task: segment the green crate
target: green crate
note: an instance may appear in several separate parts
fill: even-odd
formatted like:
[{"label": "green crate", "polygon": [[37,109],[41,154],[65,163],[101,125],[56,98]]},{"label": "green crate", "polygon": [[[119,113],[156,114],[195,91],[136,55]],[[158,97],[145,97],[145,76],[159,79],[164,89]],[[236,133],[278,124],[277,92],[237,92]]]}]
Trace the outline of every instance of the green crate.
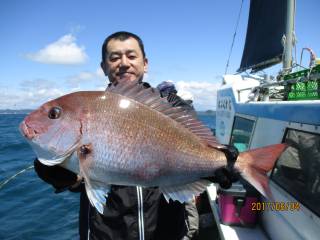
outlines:
[{"label": "green crate", "polygon": [[[309,100],[320,99],[320,78],[316,79],[310,80],[304,82],[290,83],[287,87],[288,91],[287,92],[287,100]],[[297,79],[297,78],[306,77],[309,73],[310,69],[307,69],[293,73],[284,76],[284,80]],[[320,65],[316,65],[312,70],[310,74],[310,75],[314,75],[315,74],[320,75]]]},{"label": "green crate", "polygon": [[309,80],[308,82],[301,82],[295,83],[291,85],[291,89],[288,95],[288,100],[305,100],[320,99],[319,87],[320,81],[318,80],[313,81]]}]

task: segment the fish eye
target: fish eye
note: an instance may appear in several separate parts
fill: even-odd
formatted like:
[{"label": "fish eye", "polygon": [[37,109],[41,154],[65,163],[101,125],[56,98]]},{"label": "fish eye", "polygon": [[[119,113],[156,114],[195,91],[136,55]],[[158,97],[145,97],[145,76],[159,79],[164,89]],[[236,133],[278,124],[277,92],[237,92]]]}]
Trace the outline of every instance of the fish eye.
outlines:
[{"label": "fish eye", "polygon": [[60,117],[62,110],[60,107],[53,107],[49,110],[48,115],[48,117],[51,119],[58,119]]}]

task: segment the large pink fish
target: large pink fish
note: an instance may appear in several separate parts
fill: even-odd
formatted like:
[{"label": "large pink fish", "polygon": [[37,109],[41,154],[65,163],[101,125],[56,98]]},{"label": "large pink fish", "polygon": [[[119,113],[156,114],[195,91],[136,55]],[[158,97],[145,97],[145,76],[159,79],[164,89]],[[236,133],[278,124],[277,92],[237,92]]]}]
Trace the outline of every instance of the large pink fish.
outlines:
[{"label": "large pink fish", "polygon": [[[165,197],[184,202],[201,192],[211,183],[203,179],[214,175],[217,169],[227,165],[226,155],[218,149],[224,147],[218,143],[209,130],[188,111],[178,107],[173,107],[153,89],[146,89],[139,84],[134,83],[118,85],[106,91],[80,92],[72,93],[46,103],[26,117],[20,126],[22,132],[32,145],[40,161],[47,165],[54,165],[59,164],[82,175],[85,180],[86,190],[91,203],[102,213],[110,184],[123,185],[159,186]],[[279,144],[264,148],[248,151],[240,154],[234,166],[234,170],[238,172],[259,190],[264,193],[268,191],[266,172],[270,170],[286,146]]]}]

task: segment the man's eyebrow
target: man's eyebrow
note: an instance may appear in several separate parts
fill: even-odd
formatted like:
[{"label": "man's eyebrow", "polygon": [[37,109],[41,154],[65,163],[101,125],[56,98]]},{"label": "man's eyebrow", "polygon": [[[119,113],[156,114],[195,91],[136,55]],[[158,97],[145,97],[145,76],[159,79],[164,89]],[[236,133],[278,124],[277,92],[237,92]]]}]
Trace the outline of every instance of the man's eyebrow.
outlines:
[{"label": "man's eyebrow", "polygon": [[[123,51],[119,51],[121,50],[117,51],[113,51],[109,53],[110,57],[112,55],[119,55],[123,54]],[[125,54],[132,53],[137,53],[137,51],[133,49],[129,49],[124,51]]]}]

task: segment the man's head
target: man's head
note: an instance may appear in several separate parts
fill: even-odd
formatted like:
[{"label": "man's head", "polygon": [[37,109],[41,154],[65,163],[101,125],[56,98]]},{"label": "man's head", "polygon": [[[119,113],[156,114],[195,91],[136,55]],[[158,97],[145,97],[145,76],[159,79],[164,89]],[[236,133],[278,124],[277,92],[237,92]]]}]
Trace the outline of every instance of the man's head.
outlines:
[{"label": "man's head", "polygon": [[106,76],[108,76],[110,82],[129,81],[133,81],[137,80],[142,81],[143,76],[147,71],[148,65],[148,61],[145,55],[143,42],[138,36],[132,33],[120,31],[113,34],[106,38],[103,44],[102,49],[102,59],[101,66]]}]

